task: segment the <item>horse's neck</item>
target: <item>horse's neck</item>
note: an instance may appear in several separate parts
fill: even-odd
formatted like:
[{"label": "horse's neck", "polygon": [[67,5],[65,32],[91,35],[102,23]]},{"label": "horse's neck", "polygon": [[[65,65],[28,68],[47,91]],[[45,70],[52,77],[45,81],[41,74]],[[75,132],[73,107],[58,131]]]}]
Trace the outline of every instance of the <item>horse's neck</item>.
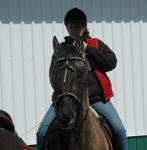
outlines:
[{"label": "horse's neck", "polygon": [[[77,132],[73,133],[76,135],[73,137],[78,137],[77,139],[73,139],[76,141],[77,145],[75,149],[78,147],[79,148],[83,150],[97,150],[97,148],[102,146],[104,150],[108,149],[108,145],[105,143],[107,143],[104,132],[103,131],[100,123],[95,115],[90,108],[89,101],[89,99],[88,90],[85,92],[83,104],[83,108],[88,108],[88,114],[87,111],[81,111],[79,118],[80,118],[78,124],[77,128]],[[101,138],[102,140],[102,141],[100,140]]]},{"label": "horse's neck", "polygon": [[88,108],[89,106],[89,99],[88,88],[87,88],[84,94],[83,101],[83,105],[82,103],[83,108]]},{"label": "horse's neck", "polygon": [[84,93],[82,106],[82,110],[81,108],[79,115],[78,113],[79,117],[78,115],[78,125],[80,123],[81,125],[81,121],[83,124],[83,121],[87,118],[88,112],[90,107],[89,100],[88,87]]}]

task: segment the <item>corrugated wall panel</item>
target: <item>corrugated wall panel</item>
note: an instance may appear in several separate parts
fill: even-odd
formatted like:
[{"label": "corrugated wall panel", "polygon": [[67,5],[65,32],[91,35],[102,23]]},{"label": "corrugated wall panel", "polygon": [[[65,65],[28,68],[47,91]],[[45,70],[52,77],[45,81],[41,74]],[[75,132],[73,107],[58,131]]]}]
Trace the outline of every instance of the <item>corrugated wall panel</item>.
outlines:
[{"label": "corrugated wall panel", "polygon": [[143,96],[144,116],[144,125],[145,133],[147,133],[147,115],[146,111],[147,105],[147,100],[146,102],[147,96],[146,92],[147,90],[147,83],[146,85],[147,81],[147,77],[146,79],[147,73],[146,65],[147,63],[147,58],[146,60],[147,53],[146,49],[147,49],[146,37],[147,33],[147,26],[146,28],[147,22],[146,24],[141,21],[140,23],[141,25],[141,37],[140,35],[141,39],[141,48],[142,64],[142,73],[143,71],[142,78],[142,82]]},{"label": "corrugated wall panel", "polygon": [[146,40],[147,34],[147,16],[146,12],[147,8],[147,0],[113,0],[109,1],[105,0],[94,0],[90,1],[86,0],[79,0],[75,1],[63,0],[59,1],[55,0],[12,0],[6,0],[4,1],[0,1],[0,109],[6,110],[12,117],[19,135],[24,135],[23,138],[28,144],[36,143],[35,136],[38,127],[37,125],[42,119],[51,102],[52,89],[49,82],[48,72],[53,51],[52,44],[52,39],[55,34],[58,37],[59,41],[63,41],[64,37],[67,33],[63,19],[66,12],[73,7],[78,7],[83,9],[87,13],[88,19],[88,27],[90,32],[93,37],[97,37],[105,42],[116,53],[118,60],[117,68],[113,71],[108,73],[111,80],[115,96],[112,101],[120,115],[127,130],[127,136],[147,135],[147,115],[146,111],[147,105],[146,101],[147,97],[146,90],[147,92],[147,72],[146,68],[147,60],[146,58],[147,54],[147,44]]}]

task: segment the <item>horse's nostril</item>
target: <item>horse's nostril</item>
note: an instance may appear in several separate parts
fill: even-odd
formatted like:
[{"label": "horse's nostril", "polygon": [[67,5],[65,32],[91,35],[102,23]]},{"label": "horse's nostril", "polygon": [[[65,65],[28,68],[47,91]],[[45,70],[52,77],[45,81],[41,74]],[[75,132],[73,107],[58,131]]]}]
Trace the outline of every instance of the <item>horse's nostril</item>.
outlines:
[{"label": "horse's nostril", "polygon": [[71,121],[74,117],[73,113],[70,118]]},{"label": "horse's nostril", "polygon": [[74,116],[72,113],[69,117],[70,122],[72,119],[73,121]]},{"label": "horse's nostril", "polygon": [[68,120],[68,117],[65,115],[60,115],[59,118],[59,120],[64,121]]},{"label": "horse's nostril", "polygon": [[69,129],[74,127],[75,122],[76,118],[75,120],[76,117],[74,113],[71,113],[67,112],[69,113],[64,114],[66,113],[61,113],[57,115],[57,120],[61,128],[68,128]]},{"label": "horse's nostril", "polygon": [[59,120],[61,122],[67,124],[73,119],[73,115],[60,115]]},{"label": "horse's nostril", "polygon": [[63,122],[67,122],[69,119],[66,117],[65,117],[60,120]]}]

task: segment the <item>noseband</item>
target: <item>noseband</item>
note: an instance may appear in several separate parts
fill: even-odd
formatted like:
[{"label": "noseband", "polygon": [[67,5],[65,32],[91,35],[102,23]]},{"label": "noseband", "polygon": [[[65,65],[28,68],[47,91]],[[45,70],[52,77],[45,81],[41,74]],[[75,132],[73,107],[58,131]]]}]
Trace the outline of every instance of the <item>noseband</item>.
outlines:
[{"label": "noseband", "polygon": [[[59,69],[60,70],[65,70],[64,75],[64,84],[66,84],[67,74],[68,69],[74,72],[75,71],[77,70],[69,64],[69,61],[75,61],[73,60],[83,61],[85,65],[86,64],[87,65],[86,61],[84,59],[77,57],[71,57],[69,58],[61,58],[56,60],[53,66],[53,69],[55,65],[59,62],[65,62],[64,66]],[[55,104],[55,108],[56,106],[56,104],[58,100],[62,97],[69,96],[74,98],[74,100],[75,100],[79,103],[82,108],[82,110],[87,110],[87,108],[83,108],[80,100],[75,94],[68,92],[67,94],[65,90],[64,93],[62,93],[56,97]],[[88,71],[87,69],[86,80],[88,76]]]}]

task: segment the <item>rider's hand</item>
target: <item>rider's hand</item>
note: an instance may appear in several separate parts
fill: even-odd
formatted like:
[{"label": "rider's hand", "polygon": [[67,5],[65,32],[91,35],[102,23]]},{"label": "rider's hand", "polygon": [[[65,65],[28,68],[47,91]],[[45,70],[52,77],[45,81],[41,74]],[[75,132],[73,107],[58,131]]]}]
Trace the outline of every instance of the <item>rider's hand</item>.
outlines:
[{"label": "rider's hand", "polygon": [[[84,50],[86,49],[87,45],[87,43],[85,42],[83,42]],[[76,46],[76,41],[74,41],[73,44],[73,46]]]},{"label": "rider's hand", "polygon": [[73,46],[76,46],[76,41],[74,41],[73,44]]},{"label": "rider's hand", "polygon": [[87,45],[87,43],[85,42],[83,42],[84,50],[86,49]]}]

